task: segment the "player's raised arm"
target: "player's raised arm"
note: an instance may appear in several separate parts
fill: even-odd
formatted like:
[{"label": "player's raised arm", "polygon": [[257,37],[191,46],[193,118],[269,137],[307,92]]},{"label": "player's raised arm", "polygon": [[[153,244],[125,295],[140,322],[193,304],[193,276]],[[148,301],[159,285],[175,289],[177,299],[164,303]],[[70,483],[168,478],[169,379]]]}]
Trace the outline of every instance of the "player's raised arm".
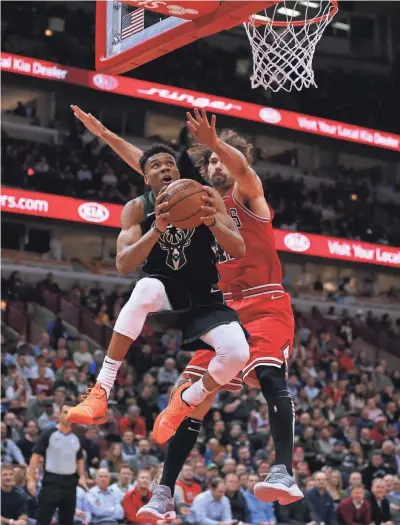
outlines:
[{"label": "player's raised arm", "polygon": [[208,195],[203,197],[204,203],[202,207],[205,217],[202,217],[202,223],[209,227],[218,243],[227,253],[233,257],[243,257],[246,253],[246,247],[243,239],[236,227],[232,219],[228,214],[222,197],[213,189],[205,186],[204,188]]},{"label": "player's raised arm", "polygon": [[131,167],[140,174],[143,175],[139,163],[139,158],[143,155],[143,151],[120,137],[108,129],[97,119],[93,115],[86,113],[76,105],[70,105],[75,117],[83,123],[88,130],[96,136],[100,138],[110,147],[114,150],[116,154],[120,157]]},{"label": "player's raised arm", "polygon": [[[218,138],[216,130],[216,116],[212,115],[210,123],[205,110],[200,111],[195,108],[193,117],[190,113],[187,113],[188,122],[187,123],[190,130],[195,139],[200,143],[212,149],[218,156],[225,165],[229,172],[235,180],[237,189],[245,200],[251,201],[257,199],[262,199],[264,202],[264,193],[261,180],[249,164],[245,156],[237,149]],[[268,220],[270,217],[270,210],[265,202],[263,214]]]},{"label": "player's raised arm", "polygon": [[139,198],[127,203],[124,207],[121,216],[121,226],[122,228],[117,240],[117,248],[116,265],[118,272],[122,275],[127,275],[138,268],[147,258],[159,237],[166,229],[168,225],[168,219],[169,213],[164,211],[168,203],[162,203],[162,193],[161,191],[155,202],[155,213],[156,217],[155,226],[148,231],[145,235],[142,235],[141,222],[143,218],[143,205]]}]

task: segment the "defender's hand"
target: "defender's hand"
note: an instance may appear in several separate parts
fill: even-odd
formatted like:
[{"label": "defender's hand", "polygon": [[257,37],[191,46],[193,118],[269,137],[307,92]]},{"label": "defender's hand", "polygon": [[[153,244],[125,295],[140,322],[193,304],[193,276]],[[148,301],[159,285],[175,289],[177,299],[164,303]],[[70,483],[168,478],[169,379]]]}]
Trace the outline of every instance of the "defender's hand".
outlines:
[{"label": "defender's hand", "polygon": [[155,201],[155,206],[156,226],[159,231],[165,232],[168,226],[168,218],[170,214],[166,210],[168,207],[169,203],[164,201],[164,192],[166,191],[166,187],[163,187],[159,193]]},{"label": "defender's hand", "polygon": [[85,113],[82,109],[75,105],[71,105],[71,109],[72,109],[76,118],[81,121],[88,130],[96,136],[101,137],[107,130],[100,121],[90,114]]},{"label": "defender's hand", "polygon": [[213,190],[209,187],[203,185],[203,188],[207,195],[202,197],[204,203],[201,207],[201,209],[204,213],[204,216],[200,218],[203,224],[209,227],[215,226],[216,222],[217,211],[215,199],[213,194]]},{"label": "defender's hand", "polygon": [[207,146],[213,150],[215,149],[217,141],[216,124],[216,116],[212,115],[211,119],[211,123],[209,123],[206,111],[203,108],[200,113],[197,107],[194,111],[194,118],[188,111],[186,115],[188,120],[187,125],[190,131],[197,142],[206,146]]}]

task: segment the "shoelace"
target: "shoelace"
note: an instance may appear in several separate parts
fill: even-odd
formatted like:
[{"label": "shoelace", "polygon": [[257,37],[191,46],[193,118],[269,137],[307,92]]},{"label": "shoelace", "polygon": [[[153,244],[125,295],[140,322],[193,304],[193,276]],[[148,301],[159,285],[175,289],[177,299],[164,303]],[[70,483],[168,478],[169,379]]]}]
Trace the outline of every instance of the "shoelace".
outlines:
[{"label": "shoelace", "polygon": [[94,386],[93,388],[88,388],[86,391],[86,393],[81,395],[81,399],[84,401],[86,401],[89,396],[91,395],[94,397],[99,398],[99,399],[103,397],[103,394],[102,394],[96,390],[94,390]]},{"label": "shoelace", "polygon": [[[284,479],[286,476],[286,474],[281,472],[269,472],[266,476],[265,481],[267,482],[271,480],[271,478],[274,478],[274,481],[278,481]],[[259,475],[263,476],[266,474],[261,474]]]},{"label": "shoelace", "polygon": [[168,497],[168,496],[159,491],[156,491],[156,489],[159,485],[159,481],[156,476],[153,480],[152,483],[154,484],[152,490],[152,498],[153,502],[158,502],[162,504],[167,503]]}]

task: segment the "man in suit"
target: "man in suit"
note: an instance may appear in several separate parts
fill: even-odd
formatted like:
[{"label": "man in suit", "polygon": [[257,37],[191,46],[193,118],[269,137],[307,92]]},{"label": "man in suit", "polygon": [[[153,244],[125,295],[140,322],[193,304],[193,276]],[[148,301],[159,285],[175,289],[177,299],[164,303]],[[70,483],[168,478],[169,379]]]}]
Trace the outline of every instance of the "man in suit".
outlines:
[{"label": "man in suit", "polygon": [[376,525],[392,525],[389,500],[386,497],[386,486],[384,480],[380,478],[378,478],[373,481],[372,486],[372,493],[370,497],[370,501],[372,510],[372,522]]}]

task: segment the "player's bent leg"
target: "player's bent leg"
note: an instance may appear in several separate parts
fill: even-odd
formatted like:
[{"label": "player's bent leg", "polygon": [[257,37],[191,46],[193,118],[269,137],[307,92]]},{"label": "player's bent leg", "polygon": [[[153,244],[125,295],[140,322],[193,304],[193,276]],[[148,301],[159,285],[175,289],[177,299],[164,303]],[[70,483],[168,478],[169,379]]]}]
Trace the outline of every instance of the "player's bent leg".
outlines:
[{"label": "player's bent leg", "polygon": [[200,338],[215,350],[215,354],[209,363],[207,372],[200,380],[185,391],[182,397],[185,402],[193,406],[197,405],[211,392],[222,387],[229,384],[245,366],[250,356],[250,352],[248,344],[242,328],[238,322],[231,322],[233,323],[216,326]]},{"label": "player's bent leg", "polygon": [[146,318],[149,313],[171,308],[163,283],[155,278],[146,278],[139,280],[127,302],[122,309],[115,324],[113,333],[108,350],[94,388],[89,390],[87,395],[82,396],[83,401],[75,407],[70,409],[67,418],[68,422],[86,425],[106,423],[107,400],[116,378],[119,368],[133,341],[135,341],[142,331]]},{"label": "player's bent leg", "polygon": [[204,342],[215,349],[215,355],[211,361],[205,376],[195,383],[191,383],[187,378],[181,380],[171,393],[169,406],[157,417],[154,429],[154,437],[157,443],[162,444],[172,437],[184,419],[190,416],[194,410],[209,394],[227,384],[241,371],[249,358],[249,347],[242,328],[238,322],[217,326],[201,337]]},{"label": "player's bent leg", "polygon": [[286,380],[286,364],[279,367],[262,365],[256,368],[256,374],[260,384],[261,390],[268,404],[270,428],[275,448],[275,462],[265,480],[256,484],[254,491],[257,498],[265,502],[272,502],[278,500],[280,504],[286,505],[303,498],[303,494],[294,480],[292,470],[295,410],[292,397],[287,389]]},{"label": "player's bent leg", "polygon": [[[162,520],[168,520],[175,519],[174,505],[173,500],[175,485],[181,470],[197,440],[202,421],[212,405],[216,392],[214,392],[207,397],[201,404],[197,406],[189,418],[185,419],[179,427],[169,442],[165,458],[162,476],[159,485],[155,487],[150,501],[139,510],[137,515],[142,520],[148,520],[153,523],[155,519]],[[186,374],[183,375],[188,378]],[[199,379],[198,376],[195,381]]]}]

